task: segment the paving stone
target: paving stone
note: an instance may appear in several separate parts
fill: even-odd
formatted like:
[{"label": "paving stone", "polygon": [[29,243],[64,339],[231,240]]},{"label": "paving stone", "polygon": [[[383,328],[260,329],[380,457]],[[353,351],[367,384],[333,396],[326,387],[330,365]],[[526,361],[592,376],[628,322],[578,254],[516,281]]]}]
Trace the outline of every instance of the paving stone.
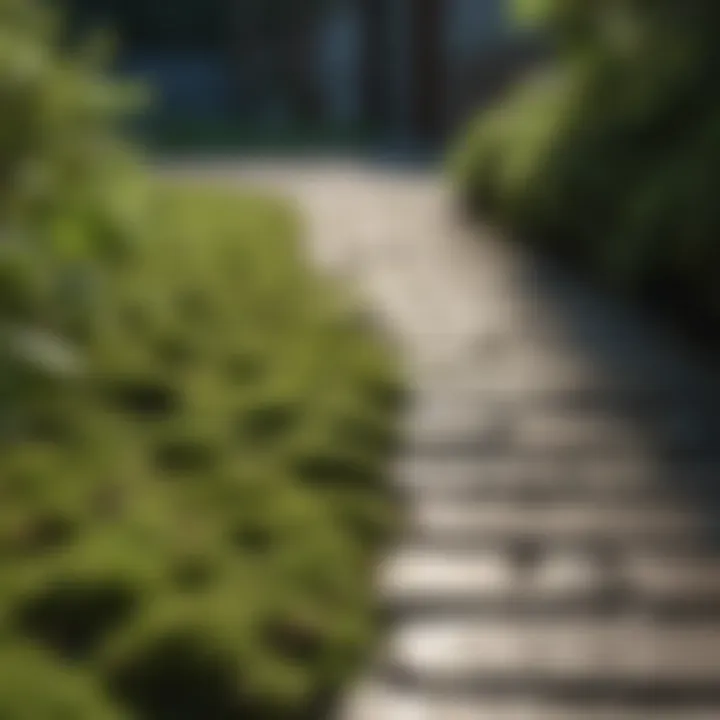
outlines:
[{"label": "paving stone", "polygon": [[416,549],[398,552],[384,567],[381,590],[387,603],[420,613],[434,609],[447,612],[468,612],[524,615],[536,613],[541,614],[576,610],[588,613],[588,606],[602,609],[606,602],[604,595],[617,579],[615,573],[592,556],[557,552],[538,558],[538,568],[527,570],[518,564],[512,554],[489,550],[484,551],[446,552]]},{"label": "paving stone", "polygon": [[639,462],[616,458],[596,458],[592,460],[563,457],[518,457],[511,454],[501,457],[482,458],[474,457],[435,457],[419,456],[405,458],[398,466],[397,482],[413,494],[429,499],[439,497],[515,502],[554,503],[588,502],[597,505],[670,500],[677,496],[677,492],[659,480],[673,471],[671,476],[681,478],[683,486],[693,477],[699,479],[713,469],[703,465],[682,464],[661,467],[652,462]]},{"label": "paving stone", "polygon": [[720,715],[720,705],[699,707],[695,706],[665,709],[654,704],[644,709],[624,706],[620,703],[606,703],[599,708],[580,703],[551,702],[542,698],[524,697],[513,700],[498,700],[461,697],[451,698],[416,691],[404,692],[395,688],[377,685],[363,688],[347,707],[346,720],[716,720]]},{"label": "paving stone", "polygon": [[397,481],[406,489],[429,500],[438,497],[491,499],[513,501],[530,494],[553,497],[573,492],[574,480],[577,472],[571,463],[539,461],[530,463],[525,460],[512,457],[485,459],[474,457],[415,457],[407,458],[399,467]]},{"label": "paving stone", "polygon": [[423,679],[452,685],[475,677],[483,676],[523,675],[537,670],[533,658],[533,637],[526,626],[511,628],[504,623],[493,620],[484,620],[461,621],[453,619],[430,619],[407,622],[401,625],[389,642],[388,662]]},{"label": "paving stone", "polygon": [[560,415],[549,412],[528,413],[519,418],[515,427],[514,440],[520,452],[528,452],[554,454],[560,452],[569,452],[591,456],[596,453],[626,454],[631,453],[649,453],[651,448],[651,439],[643,426],[623,421],[617,418],[571,413]]},{"label": "paving stone", "polygon": [[479,604],[486,601],[502,602],[511,599],[522,590],[517,570],[510,558],[494,551],[457,553],[448,554],[441,551],[430,551],[408,549],[397,553],[387,561],[382,570],[381,589],[385,598],[397,601],[417,604],[474,600]]},{"label": "paving stone", "polygon": [[720,613],[720,553],[703,557],[694,556],[684,557],[681,561],[669,559],[664,555],[638,554],[629,554],[624,560],[624,571],[628,583],[648,597],[679,601],[685,598],[694,598],[697,602],[715,604]]},{"label": "paving stone", "polygon": [[523,568],[511,553],[492,549],[451,551],[415,548],[401,549],[386,561],[381,571],[380,589],[385,603],[417,613],[432,611],[548,616],[560,613],[602,614],[617,609],[617,600],[657,613],[683,613],[687,616],[717,617],[720,625],[720,558],[710,557],[701,560],[685,552],[671,557],[662,552],[613,556],[609,559],[600,554],[571,546],[541,552],[530,568]]},{"label": "paving stone", "polygon": [[529,581],[529,592],[540,600],[563,602],[575,600],[585,601],[601,595],[617,582],[615,569],[612,564],[609,565],[592,553],[570,548],[563,551],[551,552],[542,557],[535,571]]},{"label": "paving stone", "polygon": [[694,413],[682,408],[666,409],[662,412],[642,418],[623,417],[620,413],[590,412],[563,412],[544,411],[528,412],[519,418],[515,427],[515,439],[519,451],[542,452],[572,452],[590,457],[595,453],[662,455],[666,453],[707,454],[720,457],[720,449],[717,445],[720,429],[716,419],[701,413]]},{"label": "paving stone", "polygon": [[481,452],[484,447],[491,451],[501,446],[509,435],[509,421],[502,407],[487,403],[467,403],[425,402],[412,409],[408,418],[406,434],[410,448],[422,453],[435,446],[472,447],[475,452]]},{"label": "paving stone", "polygon": [[519,688],[547,683],[553,685],[623,684],[649,686],[671,683],[707,688],[720,683],[720,627],[719,623],[674,625],[654,624],[635,619],[621,620],[514,620],[442,618],[413,620],[403,624],[391,639],[388,651],[388,663],[433,686],[446,687],[489,684],[516,683]]},{"label": "paving stone", "polygon": [[620,540],[638,539],[666,541],[700,535],[705,528],[700,518],[687,509],[676,507],[649,506],[645,507],[595,507],[588,505],[557,505],[548,507],[486,502],[470,503],[437,499],[430,502],[418,502],[412,509],[416,534],[432,538],[475,538],[485,541],[527,537],[550,541],[605,537]]}]

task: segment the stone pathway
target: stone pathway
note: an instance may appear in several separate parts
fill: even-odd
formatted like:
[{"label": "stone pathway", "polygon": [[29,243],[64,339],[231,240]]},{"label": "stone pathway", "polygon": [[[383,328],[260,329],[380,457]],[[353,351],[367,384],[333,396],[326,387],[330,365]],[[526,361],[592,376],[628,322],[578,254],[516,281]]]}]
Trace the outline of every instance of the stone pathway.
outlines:
[{"label": "stone pathway", "polygon": [[[395,474],[408,499],[410,518],[403,543],[390,556],[378,579],[391,618],[392,628],[368,678],[349,698],[340,720],[713,720],[720,718],[720,554],[715,552],[713,507],[720,485],[720,395],[711,374],[646,323],[495,239],[491,231],[468,230],[454,215],[448,192],[433,175],[411,169],[394,170],[351,161],[245,167],[243,176],[288,192],[307,210],[313,252],[319,263],[357,283],[401,345],[416,386],[416,404],[408,420],[408,448]],[[227,166],[228,177],[236,178],[237,168]]]}]

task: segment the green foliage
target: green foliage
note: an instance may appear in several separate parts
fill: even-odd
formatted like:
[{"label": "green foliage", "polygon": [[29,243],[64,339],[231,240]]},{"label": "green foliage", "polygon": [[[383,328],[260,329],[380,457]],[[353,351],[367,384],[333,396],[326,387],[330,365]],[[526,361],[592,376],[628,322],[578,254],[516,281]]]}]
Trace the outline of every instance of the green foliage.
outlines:
[{"label": "green foliage", "polygon": [[654,293],[663,284],[666,292],[717,314],[710,268],[715,266],[720,219],[712,196],[718,185],[718,95],[713,83],[720,61],[711,27],[717,27],[718,7],[702,0],[681,4],[668,1],[619,0],[611,3],[559,0],[546,7],[548,30],[557,41],[557,57],[542,73],[525,81],[498,106],[483,114],[459,142],[453,160],[455,177],[469,201],[539,244],[585,265],[617,287],[638,294]]},{"label": "green foliage", "polygon": [[334,289],[310,275],[295,244],[295,219],[274,201],[181,186],[159,188],[153,203],[151,239],[98,298],[94,331],[82,347],[89,371],[57,403],[62,425],[57,435],[34,423],[0,461],[3,501],[0,507],[0,572],[11,580],[0,595],[0,609],[16,635],[31,638],[60,657],[81,661],[92,678],[136,718],[195,718],[201,705],[227,717],[296,717],[317,706],[362,660],[372,634],[371,569],[394,526],[392,504],[384,491],[383,472],[395,447],[394,416],[403,396],[390,356],[356,328],[350,306],[343,306]]},{"label": "green foliage", "polygon": [[63,47],[61,22],[47,6],[26,0],[0,0],[0,95],[3,111],[0,121],[0,343],[0,365],[4,373],[0,389],[0,440],[23,422],[28,389],[41,375],[46,383],[68,371],[70,356],[73,366],[81,362],[73,345],[74,336],[87,330],[88,309],[94,301],[94,287],[110,266],[106,261],[127,253],[140,238],[146,183],[135,159],[118,138],[116,125],[132,97],[122,88],[117,88],[102,75],[102,47],[88,45],[69,51]]},{"label": "green foliage", "polygon": [[109,82],[103,77],[102,46],[88,46],[69,53],[63,46],[60,22],[43,6],[18,0],[2,0],[0,7],[0,91],[4,110],[0,126],[0,181],[4,189],[0,211],[0,221],[10,223],[33,218],[51,235],[57,249],[65,254],[84,250],[80,229],[66,216],[77,213],[88,214],[98,224],[113,225],[121,223],[122,205],[130,205],[130,198],[116,199],[118,191],[126,185],[134,165],[117,139],[116,122],[133,97]]},{"label": "green foliage", "polygon": [[[102,79],[54,45],[54,24],[44,13],[26,15],[27,2],[0,0],[0,27],[13,37],[0,51],[26,43],[39,58],[31,74],[0,73],[0,92],[13,100],[1,122],[8,189],[0,218],[0,477],[0,720],[241,718],[311,720],[325,715],[325,704],[365,658],[374,634],[372,577],[377,557],[395,528],[395,509],[383,476],[397,443],[394,420],[405,398],[392,353],[364,328],[353,300],[311,270],[299,245],[297,216],[285,204],[263,196],[152,181],[117,141]],[[42,169],[40,185],[18,182],[28,165]]]},{"label": "green foliage", "polygon": [[550,8],[550,4],[549,0],[514,0],[512,3],[514,17],[522,24],[537,24],[547,17]]},{"label": "green foliage", "polygon": [[40,650],[20,643],[4,645],[0,650],[0,670],[3,680],[0,690],[0,719],[5,720],[129,720],[127,715],[111,707],[97,686],[82,672],[62,666]]}]

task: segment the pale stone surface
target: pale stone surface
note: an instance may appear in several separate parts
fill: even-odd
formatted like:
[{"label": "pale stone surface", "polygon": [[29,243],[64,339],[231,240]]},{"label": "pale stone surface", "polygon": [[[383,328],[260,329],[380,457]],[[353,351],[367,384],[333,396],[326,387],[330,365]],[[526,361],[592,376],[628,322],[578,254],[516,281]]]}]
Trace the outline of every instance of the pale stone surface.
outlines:
[{"label": "pale stone surface", "polygon": [[396,601],[420,602],[443,601],[448,602],[465,599],[480,601],[510,599],[523,588],[511,560],[496,552],[451,554],[438,551],[409,550],[394,555],[383,567],[381,589],[385,598]]},{"label": "pale stone surface", "polygon": [[484,618],[461,619],[456,618],[409,621],[398,630],[389,648],[389,662],[404,667],[423,680],[447,686],[463,687],[478,678],[523,682],[528,678],[568,684],[587,681],[628,683],[635,682],[650,683],[675,680],[693,683],[720,683],[720,638],[717,624],[695,623],[679,627],[654,624],[632,618],[625,619],[519,620],[507,621]]},{"label": "pale stone surface", "polygon": [[507,433],[508,427],[506,419],[500,406],[489,403],[435,402],[420,403],[409,419],[407,426],[407,434],[408,442],[421,448],[429,446],[456,446],[497,447]]},{"label": "pale stone surface", "polygon": [[[630,461],[617,458],[537,457],[517,457],[511,453],[501,457],[477,455],[463,456],[461,452],[451,456],[435,457],[407,457],[398,465],[397,482],[411,493],[428,499],[453,497],[465,500],[476,499],[493,501],[528,502],[539,504],[561,503],[568,504],[587,502],[593,505],[613,506],[629,503],[676,502],[678,493],[658,482],[659,471],[655,463]],[[694,471],[686,470],[681,474],[686,482],[702,473],[702,467]]]},{"label": "pale stone surface", "polygon": [[591,553],[572,549],[548,554],[541,560],[530,585],[531,592],[542,599],[548,598],[552,600],[587,599],[602,593],[614,579],[612,569],[605,567],[603,563]]},{"label": "pale stone surface", "polygon": [[347,720],[364,720],[368,718],[375,720],[717,720],[720,706],[695,707],[676,711],[653,708],[646,710],[628,709],[617,703],[605,703],[603,707],[595,708],[579,703],[551,703],[541,698],[510,701],[503,701],[468,699],[454,700],[416,693],[406,694],[390,691],[377,691],[372,697],[366,696],[348,710]]},{"label": "pale stone surface", "polygon": [[414,509],[414,527],[419,535],[444,537],[485,536],[502,540],[510,537],[557,538],[565,540],[587,537],[627,540],[635,538],[646,539],[684,538],[702,530],[701,519],[684,508],[659,506],[613,507],[559,504],[550,507],[496,502],[467,503],[437,498],[432,503],[419,501]]},{"label": "pale stone surface", "polygon": [[607,559],[591,550],[584,550],[570,546],[544,550],[531,569],[522,569],[511,553],[491,548],[448,550],[411,548],[401,549],[384,563],[381,569],[379,586],[383,600],[390,605],[420,610],[424,607],[445,607],[447,612],[491,609],[500,613],[519,607],[526,613],[534,609],[541,614],[558,607],[567,610],[594,604],[601,606],[619,592],[646,607],[675,607],[689,611],[720,605],[720,564],[713,558],[700,560],[685,552],[672,557],[660,552],[636,552]]},{"label": "pale stone surface", "polygon": [[562,415],[549,412],[529,413],[517,421],[515,439],[519,450],[553,453],[566,451],[591,453],[600,452],[616,455],[634,453],[649,444],[649,439],[638,426],[612,417],[580,416],[567,412]]},{"label": "pale stone surface", "polygon": [[629,555],[625,561],[625,574],[629,583],[651,597],[680,600],[684,598],[693,598],[699,601],[716,603],[720,608],[720,563],[716,557],[709,556],[702,558],[692,557],[670,558],[666,556],[641,554],[642,555]]},{"label": "pale stone surface", "polygon": [[422,620],[408,623],[399,629],[390,644],[388,662],[405,668],[422,678],[451,684],[468,680],[477,675],[523,674],[536,670],[533,655],[533,637],[526,627],[510,627],[505,623],[480,618],[464,621],[452,619]]}]

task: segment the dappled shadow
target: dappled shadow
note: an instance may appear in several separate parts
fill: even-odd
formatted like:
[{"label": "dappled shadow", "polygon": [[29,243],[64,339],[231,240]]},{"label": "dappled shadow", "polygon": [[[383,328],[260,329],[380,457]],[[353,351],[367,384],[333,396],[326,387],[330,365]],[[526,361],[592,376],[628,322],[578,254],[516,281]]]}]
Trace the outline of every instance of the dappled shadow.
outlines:
[{"label": "dappled shadow", "polygon": [[608,417],[635,439],[644,459],[651,460],[658,485],[665,485],[696,505],[697,511],[710,518],[710,527],[717,525],[720,513],[720,359],[710,350],[705,351],[668,327],[659,316],[619,299],[573,275],[571,270],[533,252],[514,245],[512,251],[516,261],[514,287],[519,296],[535,307],[537,318],[552,318],[554,341],[565,353],[579,359],[594,373],[597,383],[548,397],[549,407],[555,406],[581,417],[582,413]]}]

